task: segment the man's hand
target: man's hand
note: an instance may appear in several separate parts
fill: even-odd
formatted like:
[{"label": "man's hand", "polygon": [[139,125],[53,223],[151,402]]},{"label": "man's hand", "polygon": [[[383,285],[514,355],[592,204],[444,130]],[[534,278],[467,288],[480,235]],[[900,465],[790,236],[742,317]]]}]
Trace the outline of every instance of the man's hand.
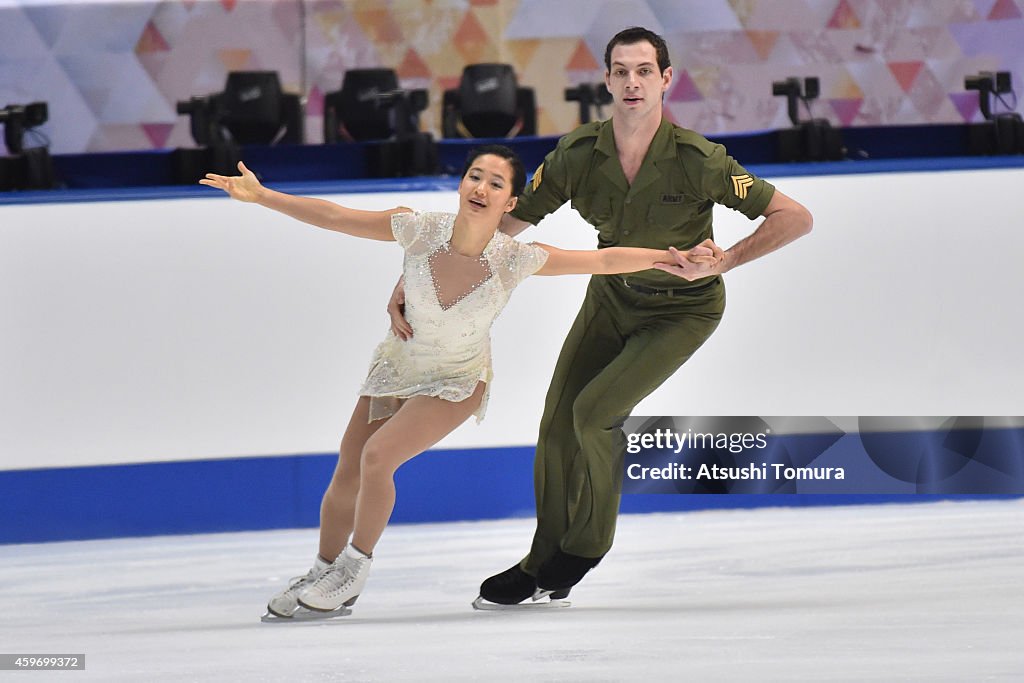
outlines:
[{"label": "man's hand", "polygon": [[387,305],[387,311],[391,320],[391,330],[394,335],[405,341],[413,336],[413,329],[404,316],[405,303],[404,290],[404,278],[400,278]]},{"label": "man's hand", "polygon": [[257,177],[239,160],[238,166],[241,176],[224,176],[211,173],[207,173],[205,178],[199,180],[199,183],[225,191],[234,199],[245,202],[256,202],[263,188]]},{"label": "man's hand", "polygon": [[673,264],[660,263],[655,265],[656,269],[675,275],[688,281],[692,281],[720,274],[726,270],[725,263],[726,257],[724,251],[710,239],[706,239],[698,245],[689,250],[681,251],[669,246],[669,250],[675,261]]}]

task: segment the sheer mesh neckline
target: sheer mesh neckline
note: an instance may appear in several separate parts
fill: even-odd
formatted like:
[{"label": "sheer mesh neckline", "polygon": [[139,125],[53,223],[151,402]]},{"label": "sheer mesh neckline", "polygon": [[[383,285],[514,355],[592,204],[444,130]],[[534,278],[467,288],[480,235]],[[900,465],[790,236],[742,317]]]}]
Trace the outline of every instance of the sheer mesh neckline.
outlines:
[{"label": "sheer mesh neckline", "polygon": [[427,260],[436,299],[442,310],[449,310],[469,296],[492,278],[493,274],[488,260],[482,255],[478,257],[468,257],[452,250],[447,243],[430,254]]},{"label": "sheer mesh neckline", "polygon": [[489,254],[497,236],[497,229],[488,241],[479,256],[466,255],[454,250],[451,243],[454,236],[455,225],[453,220],[444,241],[428,256],[427,261],[436,300],[442,310],[448,311],[475,292],[493,277]]}]

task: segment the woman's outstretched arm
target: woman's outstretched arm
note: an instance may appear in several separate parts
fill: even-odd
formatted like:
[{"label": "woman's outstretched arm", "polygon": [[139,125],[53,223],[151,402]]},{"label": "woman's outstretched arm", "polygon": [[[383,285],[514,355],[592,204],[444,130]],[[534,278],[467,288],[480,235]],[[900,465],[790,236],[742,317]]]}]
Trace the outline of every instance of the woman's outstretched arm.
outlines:
[{"label": "woman's outstretched arm", "polygon": [[263,186],[256,177],[243,163],[239,162],[238,166],[241,176],[225,176],[209,173],[199,183],[222,190],[238,201],[255,203],[280,212],[298,220],[315,226],[364,238],[386,241],[394,241],[391,225],[391,216],[397,213],[410,212],[409,208],[399,207],[384,211],[371,211],[352,209],[324,200],[290,195],[272,190]]},{"label": "woman's outstretched arm", "polygon": [[[657,268],[659,264],[676,266],[680,264],[670,251],[645,248],[621,247],[612,247],[595,250],[564,250],[540,243],[536,245],[548,252],[548,258],[544,265],[536,274],[542,275],[589,274],[611,274],[628,273]],[[703,243],[688,250],[676,252],[684,259],[693,264],[693,268],[684,275],[679,275],[685,279],[695,279],[708,276],[721,259],[713,249]]]}]

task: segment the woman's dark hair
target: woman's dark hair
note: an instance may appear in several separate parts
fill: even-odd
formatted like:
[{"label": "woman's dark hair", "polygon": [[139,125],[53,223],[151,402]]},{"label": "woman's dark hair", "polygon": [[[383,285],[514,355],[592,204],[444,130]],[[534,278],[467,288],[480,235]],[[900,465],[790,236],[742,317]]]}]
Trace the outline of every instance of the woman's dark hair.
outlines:
[{"label": "woman's dark hair", "polygon": [[500,157],[508,161],[512,169],[513,175],[511,179],[512,196],[517,197],[521,195],[525,188],[526,174],[522,162],[516,152],[504,145],[490,144],[473,148],[467,156],[466,161],[459,178],[464,177],[478,157],[485,155],[492,155]]},{"label": "woman's dark hair", "polygon": [[667,45],[661,36],[645,28],[636,26],[622,30],[610,39],[606,47],[604,58],[607,72],[611,71],[611,51],[617,45],[630,45],[645,41],[650,43],[655,48],[658,67],[661,73],[671,66]]}]

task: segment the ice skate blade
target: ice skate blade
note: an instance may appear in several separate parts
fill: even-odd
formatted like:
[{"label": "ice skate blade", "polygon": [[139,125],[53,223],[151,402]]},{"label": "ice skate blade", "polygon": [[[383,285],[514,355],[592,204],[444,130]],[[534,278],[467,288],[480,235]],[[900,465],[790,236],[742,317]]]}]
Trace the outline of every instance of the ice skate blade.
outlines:
[{"label": "ice skate blade", "polygon": [[322,621],[350,615],[352,610],[344,606],[338,609],[328,612],[319,612],[302,609],[298,610],[292,617],[281,617],[268,612],[261,616],[261,623],[290,623],[316,621]]},{"label": "ice skate blade", "polygon": [[471,603],[474,609],[484,611],[513,610],[528,610],[570,607],[572,603],[570,601],[557,599],[556,600],[525,602],[516,604],[508,605],[493,603],[489,602],[480,596]]},{"label": "ice skate blade", "polygon": [[312,612],[316,612],[330,614],[334,614],[354,604],[360,595],[356,595],[351,598],[338,607],[334,608],[319,607],[308,604],[300,597],[298,601],[299,606]]}]

